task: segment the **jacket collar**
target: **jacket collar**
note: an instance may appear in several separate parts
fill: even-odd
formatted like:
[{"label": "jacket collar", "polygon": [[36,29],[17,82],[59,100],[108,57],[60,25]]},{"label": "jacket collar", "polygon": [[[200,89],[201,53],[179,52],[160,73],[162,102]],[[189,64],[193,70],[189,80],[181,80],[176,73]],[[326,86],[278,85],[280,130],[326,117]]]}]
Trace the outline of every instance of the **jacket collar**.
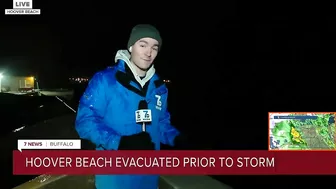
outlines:
[{"label": "jacket collar", "polygon": [[[155,74],[155,70],[153,66],[150,69],[147,73],[145,77],[145,78],[142,79],[136,74],[133,63],[132,64],[129,60],[129,55],[128,51],[123,50],[119,50],[115,58],[116,63],[117,63],[116,67],[118,71],[117,71],[116,75],[117,81],[129,90],[134,92],[139,95],[143,97],[147,97],[147,93],[150,95],[156,91],[159,88],[164,85],[164,82]],[[160,92],[161,90],[157,91]]]},{"label": "jacket collar", "polygon": [[[155,69],[153,64],[150,69],[147,72],[145,78],[143,78],[141,79],[138,75],[135,70],[135,65],[130,60],[130,53],[126,50],[119,50],[116,55],[115,58],[115,63],[118,63],[117,66],[119,70],[126,72],[126,68],[128,65],[128,67],[135,79],[141,86],[142,88],[155,74]],[[122,62],[124,63],[119,63]]]}]

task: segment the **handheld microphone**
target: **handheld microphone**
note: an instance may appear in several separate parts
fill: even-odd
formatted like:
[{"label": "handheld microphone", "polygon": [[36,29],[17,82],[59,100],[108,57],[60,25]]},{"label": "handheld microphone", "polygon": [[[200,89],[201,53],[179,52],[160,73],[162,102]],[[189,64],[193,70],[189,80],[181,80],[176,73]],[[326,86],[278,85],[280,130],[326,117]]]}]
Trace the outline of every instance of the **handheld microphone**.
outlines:
[{"label": "handheld microphone", "polygon": [[151,110],[149,108],[148,110],[148,105],[146,101],[145,100],[141,100],[139,103],[138,109],[135,113],[136,121],[136,123],[142,123],[142,131],[145,132],[146,132],[146,122],[151,122],[152,120]]}]

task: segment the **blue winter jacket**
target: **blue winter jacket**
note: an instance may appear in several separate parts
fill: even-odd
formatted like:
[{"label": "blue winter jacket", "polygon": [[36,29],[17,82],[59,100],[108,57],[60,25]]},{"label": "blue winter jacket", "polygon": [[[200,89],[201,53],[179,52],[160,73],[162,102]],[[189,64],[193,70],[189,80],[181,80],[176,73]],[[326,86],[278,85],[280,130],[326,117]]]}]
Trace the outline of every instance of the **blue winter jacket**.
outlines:
[{"label": "blue winter jacket", "polygon": [[[135,120],[135,112],[138,108],[139,101],[144,100],[148,101],[148,107],[152,112],[152,123],[146,127],[146,131],[150,134],[156,150],[160,150],[160,142],[169,145],[173,146],[174,140],[179,133],[170,123],[170,115],[167,109],[167,101],[168,91],[165,85],[155,73],[154,66],[147,72],[146,77],[141,80],[135,73],[133,65],[129,60],[129,53],[125,50],[120,50],[117,54],[115,60],[117,62],[116,66],[106,69],[95,74],[90,81],[86,90],[80,100],[76,120],[76,130],[81,138],[90,140],[96,145],[96,150],[117,150],[118,148],[121,136],[130,135],[142,132],[142,127]],[[97,189],[158,189],[159,175],[95,175],[95,183]],[[141,89],[141,86],[149,88],[145,94]],[[144,84],[148,81],[148,87]]]}]

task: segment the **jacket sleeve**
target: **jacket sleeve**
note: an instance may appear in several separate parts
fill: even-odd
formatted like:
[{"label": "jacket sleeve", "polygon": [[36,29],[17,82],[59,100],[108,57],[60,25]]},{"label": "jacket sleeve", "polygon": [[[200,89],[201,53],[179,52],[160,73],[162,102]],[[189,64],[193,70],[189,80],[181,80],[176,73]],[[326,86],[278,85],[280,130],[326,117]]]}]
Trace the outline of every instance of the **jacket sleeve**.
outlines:
[{"label": "jacket sleeve", "polygon": [[176,129],[176,128],[171,125],[170,118],[170,114],[167,108],[167,99],[166,97],[165,102],[161,103],[163,104],[162,111],[161,109],[162,112],[159,120],[160,132],[161,133],[160,142],[166,145],[174,146],[175,145],[174,142],[175,137],[181,133]]},{"label": "jacket sleeve", "polygon": [[96,73],[90,81],[85,91],[80,100],[75,123],[75,127],[80,137],[81,138],[89,140],[94,143],[98,147],[102,147],[107,150],[115,150],[118,148],[121,136],[117,133],[111,128],[104,124],[103,118],[105,113],[106,105],[106,98],[105,85],[104,79],[102,74]]}]

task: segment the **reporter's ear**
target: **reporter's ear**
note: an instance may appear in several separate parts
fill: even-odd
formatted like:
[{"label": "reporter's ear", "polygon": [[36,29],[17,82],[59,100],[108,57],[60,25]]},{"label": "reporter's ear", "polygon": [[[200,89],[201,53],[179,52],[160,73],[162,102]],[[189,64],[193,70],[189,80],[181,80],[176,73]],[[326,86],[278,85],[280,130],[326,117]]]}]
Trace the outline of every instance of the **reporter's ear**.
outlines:
[{"label": "reporter's ear", "polygon": [[132,52],[132,47],[133,46],[129,47],[129,50],[128,48],[129,52]]}]

